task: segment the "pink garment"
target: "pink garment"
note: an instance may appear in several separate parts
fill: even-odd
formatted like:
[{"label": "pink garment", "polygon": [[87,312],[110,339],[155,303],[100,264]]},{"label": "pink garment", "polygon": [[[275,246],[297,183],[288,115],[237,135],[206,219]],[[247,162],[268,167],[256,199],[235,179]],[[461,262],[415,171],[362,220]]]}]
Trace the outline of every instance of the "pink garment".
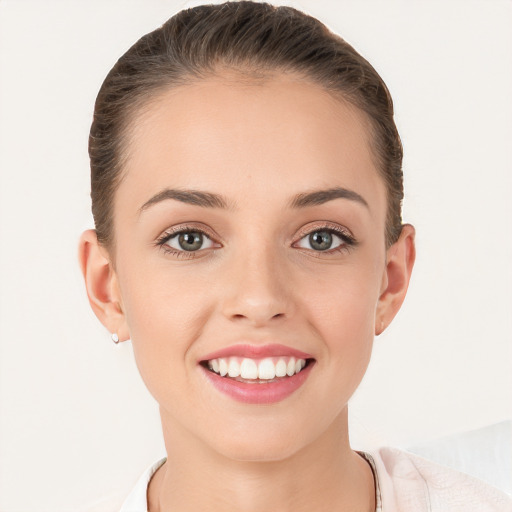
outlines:
[{"label": "pink garment", "polygon": [[[376,482],[377,504],[376,512],[512,512],[512,498],[496,488],[478,479],[407,452],[392,448],[382,448],[377,450],[360,454],[370,463],[374,472]],[[115,500],[98,502],[95,507],[85,508],[86,512],[147,512],[147,490],[149,482],[156,471],[167,459],[163,458],[148,468],[141,476],[130,494],[121,505]]]},{"label": "pink garment", "polygon": [[378,507],[376,512],[512,512],[512,498],[503,492],[478,479],[432,462],[407,452],[392,448],[382,448],[369,453],[373,459],[380,496],[381,511]]}]

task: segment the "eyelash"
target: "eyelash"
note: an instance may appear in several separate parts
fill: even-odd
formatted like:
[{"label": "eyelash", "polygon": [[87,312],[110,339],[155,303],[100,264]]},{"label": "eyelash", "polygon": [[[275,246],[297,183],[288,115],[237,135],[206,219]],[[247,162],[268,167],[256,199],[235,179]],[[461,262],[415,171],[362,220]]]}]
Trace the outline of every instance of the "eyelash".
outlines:
[{"label": "eyelash", "polygon": [[[358,244],[355,238],[346,230],[334,224],[326,223],[312,228],[301,230],[298,239],[291,245],[293,246],[306,237],[316,232],[326,232],[335,235],[341,239],[343,243],[337,247],[323,251],[315,251],[311,249],[305,249],[307,252],[318,253],[319,256],[323,254],[333,254],[349,250]],[[193,232],[201,234],[208,239],[214,242],[214,238],[205,230],[195,226],[180,226],[179,228],[168,230],[161,235],[156,241],[156,245],[166,253],[178,258],[189,259],[197,258],[196,254],[205,251],[200,249],[196,251],[177,250],[166,244],[169,240],[181,234]]]},{"label": "eyelash", "polygon": [[167,245],[167,242],[173,238],[181,234],[194,232],[195,233],[199,233],[208,239],[214,241],[213,237],[207,231],[196,226],[181,226],[177,228],[168,230],[161,235],[156,241],[156,245],[163,250],[165,254],[169,254],[178,258],[187,259],[192,259],[197,257],[196,253],[200,253],[201,249],[194,251],[177,250]]},{"label": "eyelash", "polygon": [[342,244],[337,247],[323,251],[316,251],[309,249],[304,249],[313,254],[317,257],[321,257],[323,255],[330,255],[347,251],[356,246],[358,243],[348,230],[331,223],[327,222],[323,224],[304,228],[300,232],[298,237],[294,245],[298,243],[306,237],[316,232],[326,232],[335,235],[341,239]]}]

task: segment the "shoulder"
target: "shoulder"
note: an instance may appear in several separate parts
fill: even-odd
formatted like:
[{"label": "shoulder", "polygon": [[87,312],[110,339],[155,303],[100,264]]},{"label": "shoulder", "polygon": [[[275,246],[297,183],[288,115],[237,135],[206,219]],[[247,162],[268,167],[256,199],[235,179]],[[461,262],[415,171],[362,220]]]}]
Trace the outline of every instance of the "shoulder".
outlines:
[{"label": "shoulder", "polygon": [[124,497],[121,495],[111,495],[87,504],[78,510],[81,512],[119,512],[123,502]]},{"label": "shoulder", "polygon": [[149,483],[152,477],[161,466],[166,462],[167,458],[165,457],[148,467],[140,477],[135,486],[122,504],[120,512],[147,512],[147,492]]},{"label": "shoulder", "polygon": [[164,457],[147,468],[141,475],[132,489],[128,496],[114,495],[100,499],[81,508],[79,512],[147,512],[147,491],[149,482],[157,470],[168,460]]},{"label": "shoulder", "polygon": [[382,448],[375,451],[369,452],[374,460],[381,493],[383,512],[391,511],[396,512],[408,511],[427,512],[458,512],[462,510],[466,512],[512,512],[512,498],[496,488],[476,478],[432,462],[419,456],[393,448]]}]

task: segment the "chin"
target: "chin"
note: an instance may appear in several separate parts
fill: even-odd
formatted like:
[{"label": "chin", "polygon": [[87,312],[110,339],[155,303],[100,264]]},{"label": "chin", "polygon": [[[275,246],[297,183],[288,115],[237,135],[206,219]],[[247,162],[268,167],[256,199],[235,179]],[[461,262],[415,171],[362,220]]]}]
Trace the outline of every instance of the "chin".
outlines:
[{"label": "chin", "polygon": [[281,439],[279,439],[263,444],[258,444],[247,442],[242,442],[221,447],[219,450],[225,457],[238,462],[277,462],[287,460],[299,452],[302,446],[300,442],[294,443],[288,439],[286,443]]},{"label": "chin", "polygon": [[287,422],[281,421],[276,426],[277,418],[273,421],[257,422],[248,427],[245,422],[241,422],[236,429],[223,429],[224,435],[213,440],[210,444],[221,455],[232,460],[242,462],[274,462],[283,461],[292,457],[309,445],[318,436],[313,432],[309,432],[304,423],[291,425]]}]

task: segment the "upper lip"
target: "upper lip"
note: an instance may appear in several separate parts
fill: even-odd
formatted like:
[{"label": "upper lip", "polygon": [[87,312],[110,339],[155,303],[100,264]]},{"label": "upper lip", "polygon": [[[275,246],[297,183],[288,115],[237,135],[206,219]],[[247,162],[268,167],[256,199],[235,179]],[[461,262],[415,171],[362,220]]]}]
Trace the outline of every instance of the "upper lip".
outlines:
[{"label": "upper lip", "polygon": [[260,345],[242,344],[236,344],[210,353],[201,358],[200,361],[206,361],[219,358],[233,357],[237,357],[257,359],[268,357],[286,356],[299,358],[300,359],[310,359],[313,357],[309,354],[281,344],[272,344]]}]

